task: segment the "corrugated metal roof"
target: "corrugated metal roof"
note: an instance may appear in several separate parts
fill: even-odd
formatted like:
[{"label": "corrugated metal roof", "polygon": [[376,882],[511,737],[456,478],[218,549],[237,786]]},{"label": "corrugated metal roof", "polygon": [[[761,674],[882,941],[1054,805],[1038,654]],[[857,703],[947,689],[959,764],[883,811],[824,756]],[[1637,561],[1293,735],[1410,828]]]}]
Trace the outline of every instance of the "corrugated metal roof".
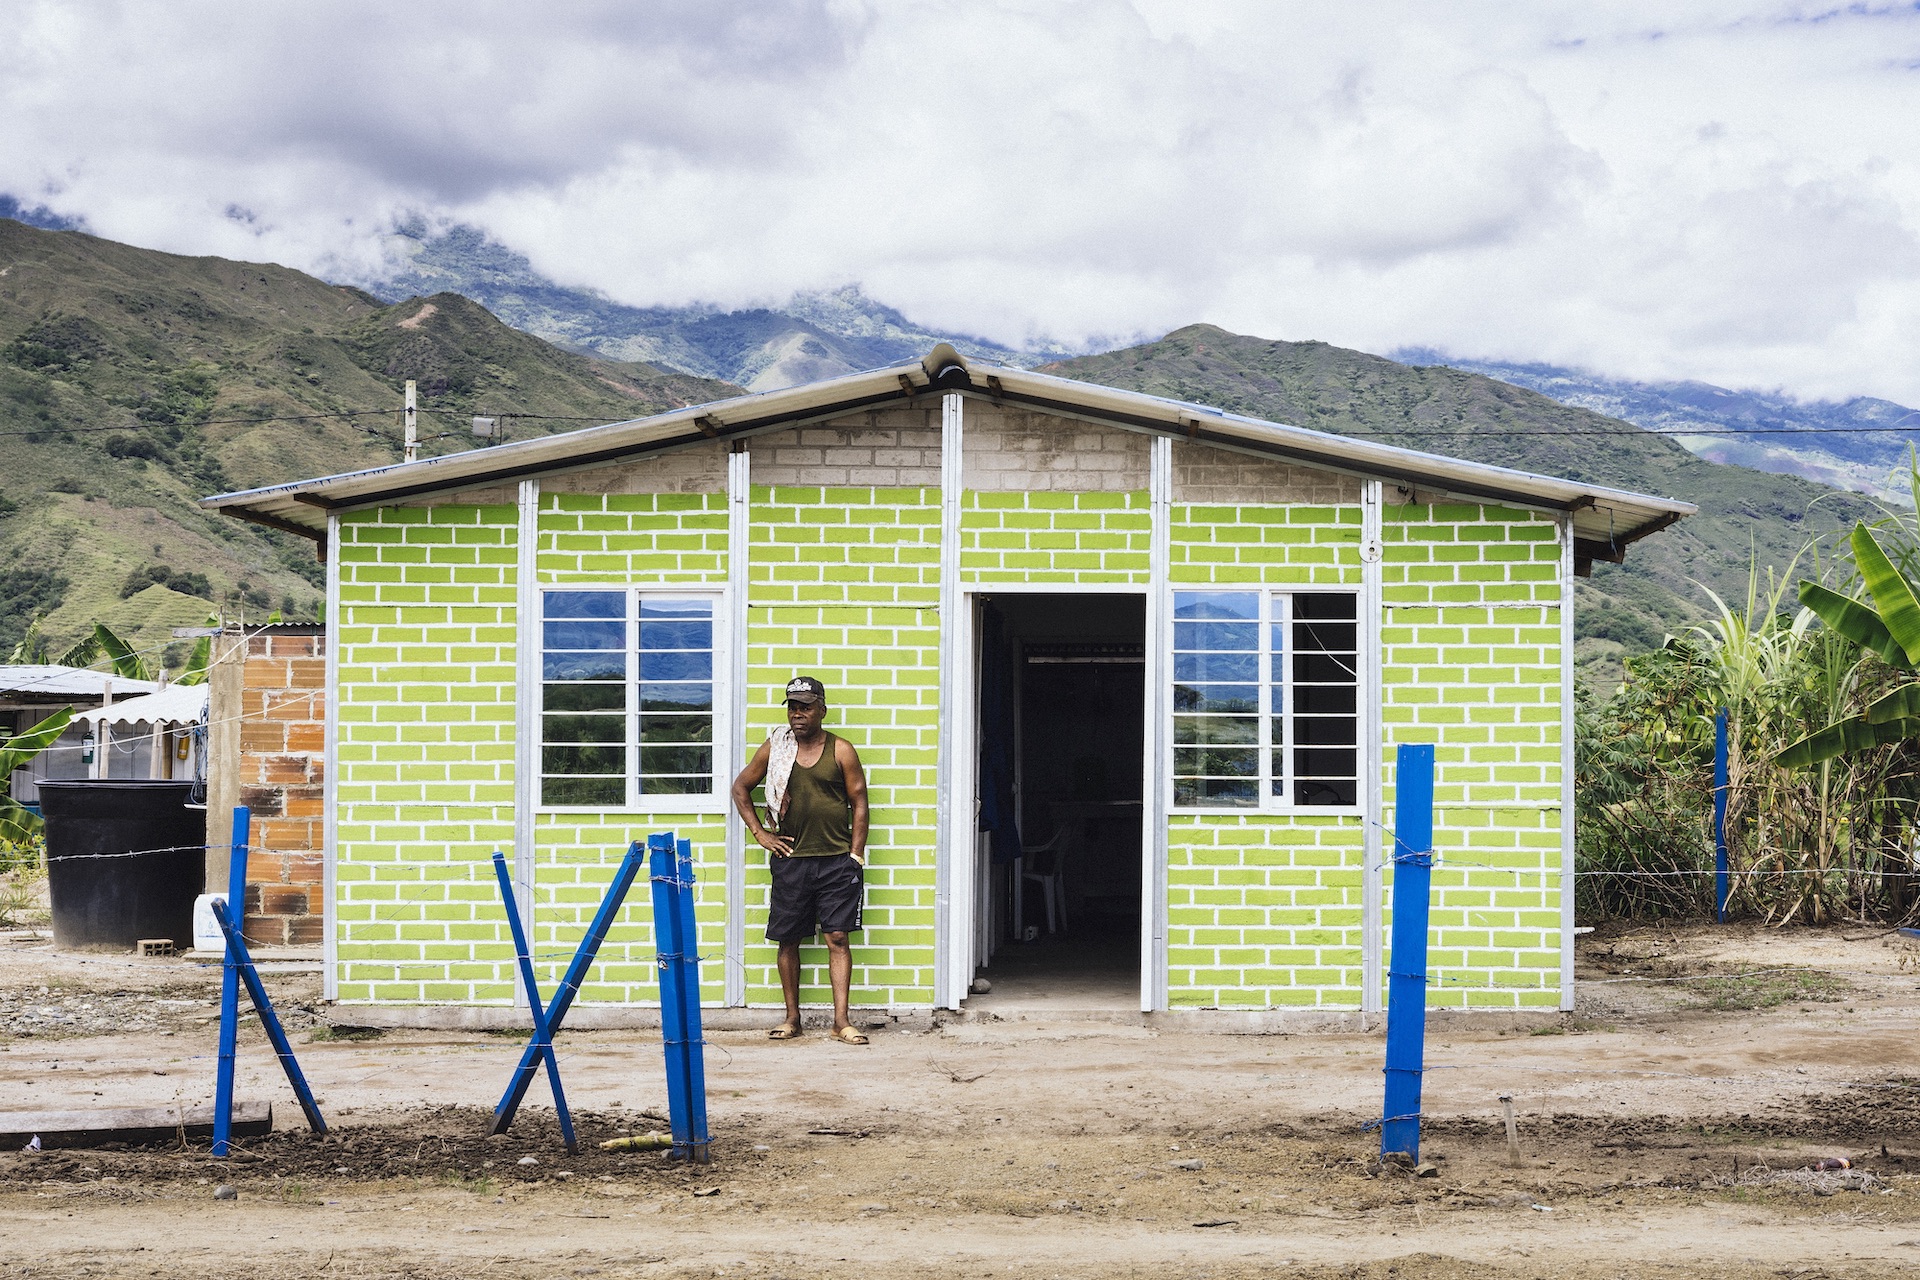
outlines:
[{"label": "corrugated metal roof", "polygon": [[512,482],[650,456],[719,439],[733,439],[951,391],[1129,429],[1171,435],[1419,488],[1573,514],[1577,555],[1582,561],[1623,559],[1626,545],[1698,510],[1693,504],[1505,468],[1227,413],[1208,407],[967,359],[943,342],[921,361],[500,446],[212,497],[202,505],[237,517],[323,539],[328,512],[384,505],[419,496]]},{"label": "corrugated metal roof", "polygon": [[205,721],[210,691],[206,685],[187,686],[172,685],[150,694],[115,702],[112,706],[78,713],[73,718],[75,722],[98,723],[105,721],[113,727],[142,723],[159,724],[165,723],[188,724]]},{"label": "corrugated metal roof", "polygon": [[0,665],[0,699],[11,698],[53,699],[76,698],[98,701],[110,687],[115,697],[151,693],[163,688],[159,683],[116,676],[107,671],[48,664],[23,664],[19,665]]}]

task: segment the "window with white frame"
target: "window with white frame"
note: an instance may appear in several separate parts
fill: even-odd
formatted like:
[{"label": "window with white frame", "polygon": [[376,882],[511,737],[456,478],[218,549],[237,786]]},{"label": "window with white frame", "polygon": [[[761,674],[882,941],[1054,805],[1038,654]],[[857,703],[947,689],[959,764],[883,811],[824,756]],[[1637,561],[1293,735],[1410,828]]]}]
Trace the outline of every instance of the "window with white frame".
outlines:
[{"label": "window with white frame", "polygon": [[711,796],[717,794],[714,753],[715,697],[714,598],[637,589],[590,590],[570,589],[542,591],[541,803],[553,806],[622,807],[656,795]]},{"label": "window with white frame", "polygon": [[1358,596],[1352,591],[1175,591],[1174,596],[1173,693],[1173,803],[1192,808],[1355,807],[1359,797],[1359,705]]}]

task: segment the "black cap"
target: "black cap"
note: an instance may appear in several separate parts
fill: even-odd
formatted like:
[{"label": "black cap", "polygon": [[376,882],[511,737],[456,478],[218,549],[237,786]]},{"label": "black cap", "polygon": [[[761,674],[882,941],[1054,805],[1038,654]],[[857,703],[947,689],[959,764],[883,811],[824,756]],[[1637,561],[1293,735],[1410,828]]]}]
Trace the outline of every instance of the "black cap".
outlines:
[{"label": "black cap", "polygon": [[819,680],[809,676],[795,676],[785,687],[783,702],[797,702],[805,705],[826,704],[826,690]]}]

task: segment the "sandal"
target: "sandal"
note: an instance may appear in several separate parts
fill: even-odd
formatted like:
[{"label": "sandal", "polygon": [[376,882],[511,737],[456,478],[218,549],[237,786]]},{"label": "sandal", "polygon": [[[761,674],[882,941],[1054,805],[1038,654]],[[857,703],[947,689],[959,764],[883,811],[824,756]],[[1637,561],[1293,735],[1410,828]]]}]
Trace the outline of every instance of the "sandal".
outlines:
[{"label": "sandal", "polygon": [[801,1033],[801,1028],[798,1022],[784,1022],[773,1028],[768,1033],[769,1038],[773,1040],[787,1040],[797,1038]]},{"label": "sandal", "polygon": [[850,1024],[834,1030],[830,1034],[831,1038],[842,1043],[852,1045],[869,1045],[869,1038]]}]

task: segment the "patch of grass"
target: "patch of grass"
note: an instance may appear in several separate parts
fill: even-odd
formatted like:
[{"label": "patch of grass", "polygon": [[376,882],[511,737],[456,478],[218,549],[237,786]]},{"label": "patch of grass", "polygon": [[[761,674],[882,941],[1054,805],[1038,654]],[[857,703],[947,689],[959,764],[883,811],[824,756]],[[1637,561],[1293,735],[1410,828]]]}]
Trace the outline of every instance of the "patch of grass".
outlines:
[{"label": "patch of grass", "polygon": [[1756,973],[1709,977],[1688,985],[1698,1007],[1721,1011],[1749,1011],[1771,1009],[1787,1003],[1830,1003],[1842,1001],[1852,989],[1845,980],[1829,973],[1808,969],[1790,969]]},{"label": "patch of grass", "polygon": [[38,852],[0,841],[0,927],[19,927],[47,922],[48,912],[45,904],[46,870]]},{"label": "patch of grass", "polygon": [[324,1025],[314,1027],[308,1034],[308,1042],[325,1042],[344,1041],[353,1042],[378,1040],[386,1034],[383,1028]]},{"label": "patch of grass", "polygon": [[498,1185],[493,1178],[482,1175],[468,1176],[457,1170],[448,1169],[442,1172],[439,1180],[444,1185],[479,1196],[495,1196],[498,1192]]},{"label": "patch of grass", "polygon": [[1549,1024],[1532,1029],[1529,1034],[1533,1036],[1555,1036],[1565,1034],[1567,1029],[1557,1024]]}]

